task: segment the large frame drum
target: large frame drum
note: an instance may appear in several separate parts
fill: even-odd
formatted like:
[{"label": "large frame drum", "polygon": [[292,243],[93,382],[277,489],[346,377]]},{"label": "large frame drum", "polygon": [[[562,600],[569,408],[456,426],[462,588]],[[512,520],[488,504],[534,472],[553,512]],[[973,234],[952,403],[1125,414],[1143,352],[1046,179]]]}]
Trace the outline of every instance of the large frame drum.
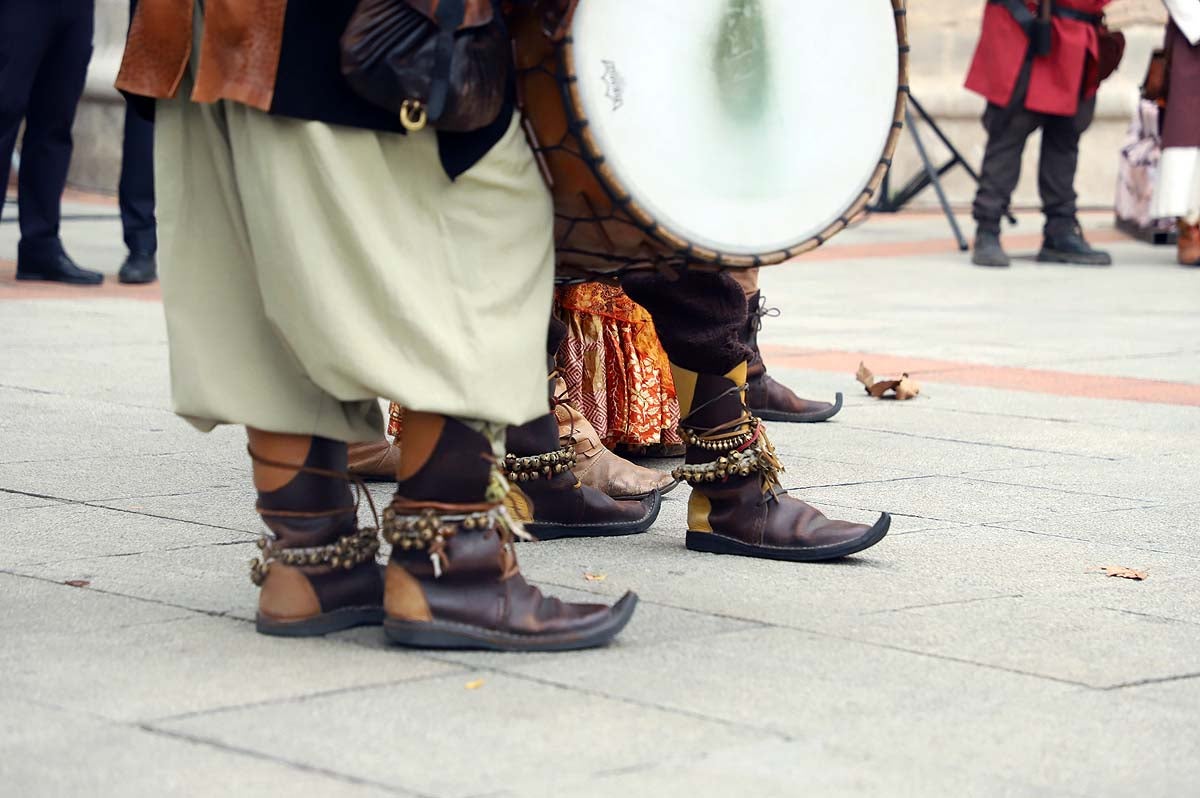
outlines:
[{"label": "large frame drum", "polygon": [[559,279],[595,278],[641,268],[749,268],[780,263],[817,247],[842,230],[864,209],[887,172],[901,129],[907,91],[908,54],[905,0],[580,0],[564,37],[556,42],[532,13],[514,18],[520,99],[528,132],[555,197]]}]

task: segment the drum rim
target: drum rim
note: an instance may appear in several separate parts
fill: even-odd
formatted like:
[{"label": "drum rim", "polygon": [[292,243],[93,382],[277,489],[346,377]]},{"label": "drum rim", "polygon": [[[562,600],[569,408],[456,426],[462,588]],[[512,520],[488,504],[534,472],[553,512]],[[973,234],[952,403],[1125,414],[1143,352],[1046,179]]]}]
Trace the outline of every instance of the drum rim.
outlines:
[{"label": "drum rim", "polygon": [[848,227],[854,218],[864,211],[881,186],[891,164],[904,124],[908,93],[910,47],[908,38],[906,0],[891,0],[896,27],[898,48],[898,85],[892,126],[876,169],[857,199],[833,222],[823,230],[787,248],[755,255],[737,254],[697,245],[668,228],[635,199],[621,180],[609,166],[592,133],[590,119],[584,111],[578,88],[579,80],[575,57],[574,38],[568,33],[560,43],[560,65],[569,128],[582,144],[581,155],[617,207],[627,212],[633,223],[644,233],[687,259],[721,267],[748,268],[778,264],[814,250]]}]

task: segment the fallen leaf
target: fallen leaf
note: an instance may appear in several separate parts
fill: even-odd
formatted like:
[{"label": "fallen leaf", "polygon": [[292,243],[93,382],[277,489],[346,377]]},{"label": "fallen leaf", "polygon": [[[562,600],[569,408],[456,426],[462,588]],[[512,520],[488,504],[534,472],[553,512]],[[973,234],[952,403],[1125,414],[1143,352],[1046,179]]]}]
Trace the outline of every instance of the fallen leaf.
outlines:
[{"label": "fallen leaf", "polygon": [[875,383],[875,379],[873,373],[866,367],[864,363],[860,361],[860,365],[856,374],[856,379],[861,383],[869,390],[871,386]]},{"label": "fallen leaf", "polygon": [[919,384],[906,373],[902,374],[899,379],[877,379],[871,370],[861,361],[856,376],[856,380],[863,384],[868,394],[872,397],[882,399],[889,398],[902,401],[911,399],[919,395],[921,390]]},{"label": "fallen leaf", "polygon": [[1102,566],[1102,569],[1107,576],[1127,579],[1137,581],[1142,581],[1148,578],[1148,572],[1137,570],[1121,566]]},{"label": "fallen leaf", "polygon": [[601,582],[606,581],[607,575],[602,573],[585,573],[585,579],[590,582]]},{"label": "fallen leaf", "polygon": [[477,679],[466,683],[464,686],[466,690],[477,690],[485,685],[485,680],[481,679]]},{"label": "fallen leaf", "polygon": [[82,580],[76,579],[74,580],[68,580],[63,583],[69,586],[81,588],[86,587],[90,585],[90,580]]},{"label": "fallen leaf", "polygon": [[906,373],[902,377],[895,389],[896,400],[903,401],[911,399],[919,395],[921,390],[919,384]]}]

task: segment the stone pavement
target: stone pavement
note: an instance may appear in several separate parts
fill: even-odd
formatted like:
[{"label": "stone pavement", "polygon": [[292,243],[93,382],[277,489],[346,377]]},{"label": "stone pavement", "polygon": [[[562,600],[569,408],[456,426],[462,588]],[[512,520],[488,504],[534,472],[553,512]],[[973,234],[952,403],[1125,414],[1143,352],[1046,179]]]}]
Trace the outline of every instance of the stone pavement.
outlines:
[{"label": "stone pavement", "polygon": [[[1095,240],[1112,242],[1118,266],[1093,272],[1020,261],[1007,273],[971,269],[949,243],[944,219],[916,214],[871,220],[799,265],[763,274],[767,299],[785,312],[762,333],[776,374],[814,397],[846,391],[847,409],[828,425],[772,427],[798,493],[834,513],[861,520],[885,509],[896,515],[892,536],[862,556],[832,565],[792,565],[692,554],[683,549],[685,489],[671,495],[653,532],[631,539],[523,545],[519,551],[528,576],[569,598],[639,591],[644,603],[627,632],[607,650],[557,655],[440,654],[388,649],[375,629],[304,641],[269,640],[252,631],[255,591],[246,574],[258,528],[240,431],[198,435],[169,413],[165,333],[156,289],[112,287],[100,292],[12,283],[11,264],[0,264],[0,789],[6,795],[400,795],[404,796],[1195,795],[1200,772],[1200,438],[1200,272],[1174,267],[1171,252],[1120,239],[1100,213],[1085,219]],[[123,253],[111,205],[77,202],[64,236],[79,260],[114,272]],[[925,388],[911,403],[869,401],[852,379],[860,357],[877,370],[912,368]],[[1108,578],[1098,569],[1111,564],[1146,570],[1144,582]],[[1038,220],[1024,215],[1014,247],[1034,250]],[[0,258],[15,252],[15,224],[0,224]]]}]

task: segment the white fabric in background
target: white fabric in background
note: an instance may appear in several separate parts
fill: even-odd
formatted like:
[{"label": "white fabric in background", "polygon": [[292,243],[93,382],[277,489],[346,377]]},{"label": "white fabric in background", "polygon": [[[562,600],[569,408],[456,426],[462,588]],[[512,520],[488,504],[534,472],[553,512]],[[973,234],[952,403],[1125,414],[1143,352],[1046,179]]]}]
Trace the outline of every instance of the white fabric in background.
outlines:
[{"label": "white fabric in background", "polygon": [[1196,45],[1200,40],[1200,0],[1163,0],[1165,5],[1173,20],[1191,44]]},{"label": "white fabric in background", "polygon": [[1200,212],[1200,148],[1164,148],[1160,162],[1159,179],[1152,206],[1151,215],[1156,218],[1169,218],[1192,217]]}]

